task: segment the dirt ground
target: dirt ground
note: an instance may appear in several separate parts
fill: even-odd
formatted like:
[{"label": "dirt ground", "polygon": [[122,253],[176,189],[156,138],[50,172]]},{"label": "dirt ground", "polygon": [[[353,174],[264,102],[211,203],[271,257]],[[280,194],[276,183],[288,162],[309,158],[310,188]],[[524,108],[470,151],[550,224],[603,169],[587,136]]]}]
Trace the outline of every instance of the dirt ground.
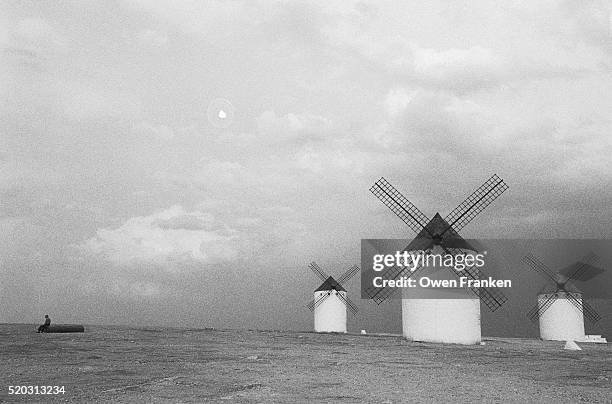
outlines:
[{"label": "dirt ground", "polygon": [[[160,328],[144,329],[91,326],[82,334],[35,334],[35,325],[0,325],[0,401],[137,402],[388,402],[612,402],[612,347],[608,344],[581,344],[583,351],[564,351],[563,343],[521,339],[486,339],[483,346],[445,345],[409,342],[397,336],[333,335],[295,332],[177,329]],[[9,385],[65,385],[65,394],[54,396],[29,395],[25,396],[8,395]]]}]

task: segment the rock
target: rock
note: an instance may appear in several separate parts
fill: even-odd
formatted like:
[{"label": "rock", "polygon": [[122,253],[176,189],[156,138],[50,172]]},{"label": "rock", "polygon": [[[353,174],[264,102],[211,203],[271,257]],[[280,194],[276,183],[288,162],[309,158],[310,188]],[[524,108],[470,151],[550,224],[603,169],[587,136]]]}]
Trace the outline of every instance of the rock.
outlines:
[{"label": "rock", "polygon": [[363,335],[367,334],[366,331],[367,330],[362,329],[361,332],[362,336]]},{"label": "rock", "polygon": [[576,343],[575,341],[568,340],[565,345],[564,348],[566,350],[582,350]]},{"label": "rock", "polygon": [[247,357],[248,360],[257,360],[258,358],[258,356],[255,355]]}]

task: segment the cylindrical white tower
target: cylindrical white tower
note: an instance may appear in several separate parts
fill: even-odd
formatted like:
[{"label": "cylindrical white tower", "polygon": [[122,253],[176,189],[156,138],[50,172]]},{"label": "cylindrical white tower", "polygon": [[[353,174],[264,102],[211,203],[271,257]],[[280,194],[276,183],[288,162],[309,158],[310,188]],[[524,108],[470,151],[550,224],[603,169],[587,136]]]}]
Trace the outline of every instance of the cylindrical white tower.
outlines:
[{"label": "cylindrical white tower", "polygon": [[404,337],[413,341],[465,344],[478,344],[481,340],[480,307],[480,300],[476,298],[472,299],[466,298],[462,299],[402,299],[402,324]]},{"label": "cylindrical white tower", "polygon": [[[410,340],[425,342],[466,344],[477,344],[481,342],[481,325],[480,300],[469,288],[420,288],[416,289],[404,288],[402,306],[402,327],[404,337]],[[422,267],[413,277],[418,282],[421,277],[426,277],[432,279],[445,279],[458,281],[458,276],[465,276],[460,272],[453,274],[454,269],[441,266],[434,266]],[[445,254],[444,250],[437,246],[432,250],[432,254]]]},{"label": "cylindrical white tower", "polygon": [[346,291],[332,290],[318,290],[314,292],[314,300],[317,301],[325,295],[330,294],[314,308],[314,328],[315,332],[330,332],[347,333],[347,310],[345,302],[337,295],[341,295],[346,298]]},{"label": "cylindrical white tower", "polygon": [[[559,292],[538,295],[538,304],[540,308],[553,295],[557,295],[554,301],[543,313],[539,313],[539,320],[540,336],[542,340],[551,340],[566,341],[568,340],[581,341],[585,339],[584,317],[582,311],[577,308],[573,303],[569,301],[567,295],[571,292],[557,291]],[[580,293],[572,293],[574,300],[582,306],[582,297]]]}]

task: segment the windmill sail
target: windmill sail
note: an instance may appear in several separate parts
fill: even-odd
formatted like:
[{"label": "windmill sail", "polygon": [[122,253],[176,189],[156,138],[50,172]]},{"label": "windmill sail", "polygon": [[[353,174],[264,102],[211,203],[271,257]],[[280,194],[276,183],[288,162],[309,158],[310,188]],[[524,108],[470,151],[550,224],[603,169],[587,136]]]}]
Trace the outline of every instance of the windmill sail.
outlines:
[{"label": "windmill sail", "polygon": [[345,293],[335,293],[334,295],[340,299],[353,314],[357,313],[357,306],[344,295],[348,292],[342,285],[342,284],[356,275],[360,270],[359,266],[355,265],[347,269],[343,275],[337,280],[326,274],[324,270],[315,262],[313,260],[308,266],[313,273],[324,282],[314,291],[315,295],[319,292],[329,292],[321,294],[317,297],[309,302],[306,306],[309,310],[313,311],[327,299],[332,295],[331,291],[343,292]]},{"label": "windmill sail", "polygon": [[450,225],[449,229],[451,228],[458,232],[468,224],[480,213],[503,193],[509,188],[501,178],[495,174],[477,189],[452,211],[445,219]]},{"label": "windmill sail", "polygon": [[557,300],[557,296],[555,294],[551,294],[547,296],[546,300],[542,301],[538,301],[538,303],[531,309],[528,311],[527,315],[530,320],[535,321]]},{"label": "windmill sail", "polygon": [[355,265],[351,267],[345,272],[345,273],[338,278],[338,283],[342,284],[354,277],[360,270],[360,266]]},{"label": "windmill sail", "polygon": [[312,261],[308,266],[314,274],[318,276],[321,280],[325,281],[328,277],[328,275],[320,268],[316,262]]},{"label": "windmill sail", "polygon": [[[409,245],[404,251],[428,251],[435,245],[440,245],[445,249],[467,250],[476,251],[457,232],[464,227],[504,192],[509,188],[499,176],[493,175],[482,185],[467,198],[444,219],[438,213],[430,220],[414,205],[382,177],[369,190],[376,196],[418,235]],[[473,291],[489,309],[495,311],[508,300],[498,288],[481,288]],[[376,288],[372,286],[365,290],[372,300],[379,304],[396,292],[396,288]],[[394,266],[385,272],[385,279],[397,279],[403,276],[407,277],[414,276],[416,271],[407,271],[405,267]],[[478,279],[478,273],[466,271],[467,276],[473,279]]]},{"label": "windmill sail", "polygon": [[317,307],[331,295],[329,294],[326,294],[319,296],[316,300],[314,299],[307,304],[306,306],[310,311],[314,311],[316,307]]},{"label": "windmill sail", "polygon": [[[395,288],[381,287],[375,287],[371,284],[365,291],[368,296],[374,301],[379,304],[386,300],[393,295],[399,291]],[[385,279],[398,279],[402,277],[406,277],[407,279],[415,275],[422,267],[421,265],[412,271],[408,270],[407,267],[394,266],[389,268],[385,271]]]},{"label": "windmill sail", "polygon": [[393,212],[412,229],[415,233],[419,233],[430,220],[413,204],[390,184],[388,183],[386,179],[381,177],[369,190],[378,198]]},{"label": "windmill sail", "polygon": [[582,298],[578,298],[583,294],[573,292],[574,288],[570,285],[569,281],[574,280],[589,280],[604,271],[591,265],[599,258],[591,253],[578,262],[564,268],[555,275],[553,271],[532,254],[529,254],[523,257],[523,262],[531,268],[542,275],[547,279],[555,283],[556,289],[554,293],[550,293],[545,301],[540,302],[526,314],[533,321],[542,316],[546,310],[550,308],[555,301],[560,298],[566,299],[590,321],[594,323],[598,322],[601,318],[600,314]]},{"label": "windmill sail", "polygon": [[348,297],[343,294],[340,294],[340,293],[336,295],[341,301],[343,301],[347,308],[354,314],[356,314],[358,312],[358,308],[357,307]]},{"label": "windmill sail", "polygon": [[532,254],[528,254],[523,257],[522,261],[529,266],[534,270],[539,273],[546,278],[556,283],[557,283],[557,279],[550,268],[548,267]]},{"label": "windmill sail", "polygon": [[565,277],[569,280],[574,280],[585,281],[589,280],[605,271],[600,268],[594,267],[593,264],[599,259],[594,253],[590,253],[580,261],[573,264],[560,270],[559,273]]},{"label": "windmill sail", "polygon": [[[502,306],[508,299],[503,293],[500,288],[490,287],[485,288],[470,288],[475,295],[493,312]],[[472,280],[477,280],[481,278],[486,278],[490,277],[486,273],[483,267],[477,267],[474,265],[464,269],[462,273]],[[450,250],[444,249],[450,253],[457,253],[455,249]],[[454,270],[451,271],[459,277],[461,274]],[[461,251],[459,252],[462,254],[465,252]]]},{"label": "windmill sail", "polygon": [[571,293],[567,293],[567,298],[577,309],[583,313],[584,317],[586,317],[589,321],[593,323],[597,323],[602,317],[585,301],[583,299],[579,300],[576,295]]}]

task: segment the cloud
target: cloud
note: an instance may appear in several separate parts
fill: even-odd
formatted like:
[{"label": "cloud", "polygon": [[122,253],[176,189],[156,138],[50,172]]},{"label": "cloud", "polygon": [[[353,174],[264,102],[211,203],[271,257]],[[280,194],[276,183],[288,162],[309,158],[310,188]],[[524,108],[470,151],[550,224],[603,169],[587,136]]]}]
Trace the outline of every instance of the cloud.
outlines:
[{"label": "cloud", "polygon": [[57,100],[62,107],[62,112],[66,118],[78,121],[88,120],[95,121],[105,121],[110,118],[127,117],[137,116],[141,108],[140,101],[135,97],[132,94],[116,89],[72,81],[70,82],[57,83],[57,88],[54,89],[59,96]]},{"label": "cloud", "polygon": [[[69,50],[69,40],[63,35],[46,20],[41,18],[26,18],[12,22],[0,21],[0,50],[3,56],[0,62],[0,73],[3,69],[5,74],[9,72],[25,74],[45,72],[50,66],[50,60],[56,60],[66,55]],[[0,75],[0,80],[7,79]]]},{"label": "cloud", "polygon": [[408,105],[413,98],[415,94],[414,92],[410,92],[403,88],[395,88],[388,91],[384,101],[385,109],[388,115],[395,117],[406,109]]},{"label": "cloud", "polygon": [[163,140],[172,140],[175,136],[174,130],[166,125],[154,125],[143,121],[134,126],[133,129],[136,133],[146,137],[154,137]]},{"label": "cloud", "polygon": [[370,64],[412,84],[417,83],[425,88],[464,94],[498,87],[511,82],[554,79],[560,77],[572,77],[609,70],[612,47],[609,38],[609,7],[602,1],[576,3],[560,1],[534,3],[506,4],[500,7],[482,2],[473,2],[469,8],[456,4],[445,4],[439,7],[412,2],[379,4],[364,7],[345,5],[342,10],[326,9],[328,16],[320,27],[329,46],[345,55],[341,62]]},{"label": "cloud", "polygon": [[51,51],[57,52],[67,50],[67,46],[66,39],[61,35],[45,20],[40,18],[26,18],[17,22],[12,32],[12,35],[15,46],[38,53],[47,53]]},{"label": "cloud", "polygon": [[455,48],[441,50],[416,47],[412,50],[414,58],[414,71],[417,77],[446,88],[473,89],[498,83],[505,63],[490,49],[476,46],[467,49]]},{"label": "cloud", "polygon": [[80,246],[87,252],[102,256],[120,265],[125,265],[141,262],[147,262],[165,264],[171,264],[176,261],[193,260],[208,264],[235,259],[238,255],[233,242],[236,237],[236,232],[227,228],[212,228],[212,216],[201,211],[186,212],[183,207],[176,205],[164,210],[148,215],[130,218],[117,228],[106,228],[98,230],[95,235]]},{"label": "cloud", "polygon": [[[213,43],[220,46],[235,39],[240,38],[242,33],[246,30],[251,30],[260,22],[261,12],[257,5],[250,2],[240,1],[222,1],[216,0],[208,2],[203,2],[188,0],[180,0],[171,4],[156,0],[150,1],[134,0],[132,1],[124,1],[123,4],[126,8],[134,10],[142,10],[169,25],[182,32],[202,36],[206,38]],[[225,28],[229,25],[239,29],[229,30]]]},{"label": "cloud", "polygon": [[135,36],[136,39],[140,44],[154,48],[158,48],[160,49],[167,48],[169,41],[168,34],[151,29],[146,29],[136,33]]},{"label": "cloud", "polygon": [[191,214],[186,214],[181,216],[176,216],[169,219],[159,219],[153,224],[156,226],[164,230],[187,230],[196,231],[209,229],[213,220],[212,215],[205,215],[204,219],[202,214],[198,216]]},{"label": "cloud", "polygon": [[289,140],[293,141],[302,140],[306,141],[313,140],[321,140],[331,133],[333,126],[331,120],[322,116],[306,113],[288,113],[283,116],[277,116],[274,111],[270,110],[264,112],[256,119],[258,131],[272,143],[285,141]]}]

